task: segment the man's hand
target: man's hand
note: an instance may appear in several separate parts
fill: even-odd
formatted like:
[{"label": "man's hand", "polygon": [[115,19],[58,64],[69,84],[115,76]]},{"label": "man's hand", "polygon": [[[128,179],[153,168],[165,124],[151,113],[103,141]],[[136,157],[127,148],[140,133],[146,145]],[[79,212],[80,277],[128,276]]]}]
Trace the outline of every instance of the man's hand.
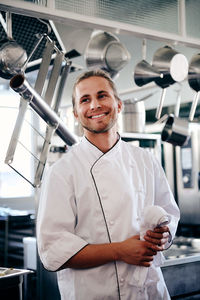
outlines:
[{"label": "man's hand", "polygon": [[169,236],[170,235],[168,226],[165,226],[161,227],[156,227],[153,231],[149,230],[147,231],[145,236],[144,237],[145,241],[146,241],[158,246],[159,248],[158,252],[159,251],[163,251],[165,248],[165,244],[168,242]]},{"label": "man's hand", "polygon": [[160,251],[160,248],[157,243],[151,243],[147,241],[142,241],[139,239],[139,235],[136,235],[120,243],[120,246],[117,252],[120,258],[119,260],[121,260],[125,262],[125,263],[142,266],[149,267],[151,264],[153,260],[153,256],[157,254],[157,251]]}]

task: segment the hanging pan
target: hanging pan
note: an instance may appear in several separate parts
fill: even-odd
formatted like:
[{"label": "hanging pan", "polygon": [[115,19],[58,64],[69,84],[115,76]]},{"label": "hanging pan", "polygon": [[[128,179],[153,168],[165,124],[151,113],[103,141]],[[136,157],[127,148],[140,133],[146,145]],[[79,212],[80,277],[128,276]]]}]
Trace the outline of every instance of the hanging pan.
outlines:
[{"label": "hanging pan", "polygon": [[193,90],[197,92],[192,102],[192,105],[190,111],[189,117],[189,121],[193,121],[198,101],[200,94],[200,53],[194,55],[191,60],[189,64],[188,78],[188,82],[190,86]]},{"label": "hanging pan", "polygon": [[155,79],[155,83],[163,89],[160,102],[156,112],[156,118],[158,119],[160,118],[166,92],[166,88],[175,83],[176,82],[180,82],[184,80],[187,76],[188,72],[188,62],[185,56],[184,55],[179,53],[175,50],[168,46],[164,46],[164,47],[158,49],[155,53],[153,57],[153,61],[152,66],[156,68],[159,72],[163,74],[162,78],[159,78]]},{"label": "hanging pan", "polygon": [[189,137],[189,123],[185,120],[181,119],[178,117],[180,108],[181,97],[180,92],[179,90],[177,96],[177,101],[174,115],[172,114],[169,115],[166,122],[161,134],[161,137],[162,141],[170,143],[175,146],[182,146],[187,144]]}]

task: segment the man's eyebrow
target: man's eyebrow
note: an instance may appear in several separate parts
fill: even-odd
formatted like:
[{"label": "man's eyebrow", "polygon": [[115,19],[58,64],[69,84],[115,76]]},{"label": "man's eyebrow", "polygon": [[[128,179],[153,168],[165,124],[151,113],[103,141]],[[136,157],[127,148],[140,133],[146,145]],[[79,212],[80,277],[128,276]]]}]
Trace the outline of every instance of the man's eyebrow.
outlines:
[{"label": "man's eyebrow", "polygon": [[79,99],[85,98],[91,96],[88,94],[86,94],[80,97],[82,98]]},{"label": "man's eyebrow", "polygon": [[107,91],[103,90],[99,91],[98,90],[97,94],[108,93]]}]

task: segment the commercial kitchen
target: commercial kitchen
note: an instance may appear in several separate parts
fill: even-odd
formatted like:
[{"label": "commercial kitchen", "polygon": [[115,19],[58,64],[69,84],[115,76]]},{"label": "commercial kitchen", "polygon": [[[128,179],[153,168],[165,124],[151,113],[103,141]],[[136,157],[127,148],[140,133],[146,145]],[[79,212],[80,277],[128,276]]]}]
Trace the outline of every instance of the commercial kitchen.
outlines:
[{"label": "commercial kitchen", "polygon": [[0,159],[0,298],[27,300],[60,300],[56,272],[45,271],[37,252],[36,226],[38,204],[40,200],[40,190],[46,169],[69,151],[71,146],[79,141],[84,131],[74,118],[71,103],[72,88],[77,76],[84,71],[99,68],[108,71],[117,87],[123,106],[118,122],[118,130],[123,140],[153,153],[162,164],[171,189],[180,210],[181,217],[175,238],[170,248],[164,251],[165,261],[161,267],[171,299],[200,299],[200,106],[199,102],[200,90],[200,2],[196,0],[128,0],[124,1],[96,0],[0,0],[0,134],[1,140]]}]

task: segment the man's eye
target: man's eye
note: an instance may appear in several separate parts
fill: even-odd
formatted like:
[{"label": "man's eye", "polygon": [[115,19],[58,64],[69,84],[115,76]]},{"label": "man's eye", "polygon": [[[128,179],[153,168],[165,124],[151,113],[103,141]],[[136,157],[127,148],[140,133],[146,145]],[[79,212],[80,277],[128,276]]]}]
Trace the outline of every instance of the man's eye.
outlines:
[{"label": "man's eye", "polygon": [[106,95],[104,94],[100,94],[98,98],[101,99],[106,97]]},{"label": "man's eye", "polygon": [[81,99],[81,103],[84,103],[89,101],[89,99],[87,98],[83,98],[85,99]]}]

